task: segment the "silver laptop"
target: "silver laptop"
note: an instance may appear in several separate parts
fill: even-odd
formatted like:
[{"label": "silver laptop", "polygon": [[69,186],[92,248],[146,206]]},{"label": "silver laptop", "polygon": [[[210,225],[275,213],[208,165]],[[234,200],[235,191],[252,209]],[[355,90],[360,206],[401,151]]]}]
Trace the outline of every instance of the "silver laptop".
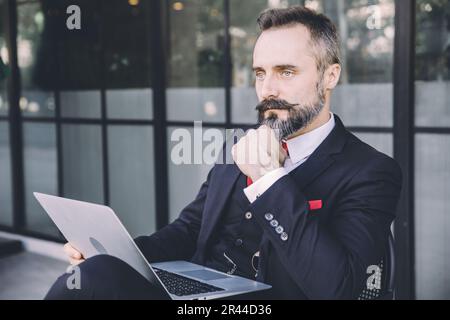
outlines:
[{"label": "silver laptop", "polygon": [[241,277],[227,274],[199,265],[184,261],[175,261],[149,264],[146,259],[112,209],[106,206],[84,202],[38,193],[33,194],[68,241],[87,258],[100,254],[107,254],[118,258],[127,263],[154,285],[159,287],[175,300],[212,299],[268,289],[272,286]]}]

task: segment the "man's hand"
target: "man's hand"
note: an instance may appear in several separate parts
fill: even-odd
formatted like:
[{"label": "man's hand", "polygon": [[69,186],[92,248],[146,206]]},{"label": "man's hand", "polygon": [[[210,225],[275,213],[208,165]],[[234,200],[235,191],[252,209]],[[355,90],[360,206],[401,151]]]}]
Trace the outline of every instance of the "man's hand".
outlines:
[{"label": "man's hand", "polygon": [[82,254],[70,245],[70,243],[66,243],[64,246],[64,250],[67,255],[69,259],[70,264],[74,266],[79,264],[85,261],[85,260]]},{"label": "man's hand", "polygon": [[268,173],[283,166],[285,160],[287,156],[286,151],[282,148],[280,143],[276,137],[275,133],[270,127],[263,125],[256,130],[252,129],[242,138],[239,141],[232,149],[232,153],[233,159],[243,174],[251,178],[253,182],[254,182]]}]

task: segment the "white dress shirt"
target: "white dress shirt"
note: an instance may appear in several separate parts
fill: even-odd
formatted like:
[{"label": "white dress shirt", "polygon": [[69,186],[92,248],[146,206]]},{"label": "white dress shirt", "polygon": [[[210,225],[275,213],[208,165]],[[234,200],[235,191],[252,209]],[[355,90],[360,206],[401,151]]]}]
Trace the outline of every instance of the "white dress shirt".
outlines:
[{"label": "white dress shirt", "polygon": [[244,192],[249,201],[252,203],[261,195],[271,187],[274,183],[306,161],[309,157],[319,146],[323,142],[333,129],[335,125],[334,115],[330,112],[330,120],[322,126],[304,134],[286,141],[289,153],[289,157],[286,159],[283,167],[273,170],[262,177],[246,188],[245,187]]}]

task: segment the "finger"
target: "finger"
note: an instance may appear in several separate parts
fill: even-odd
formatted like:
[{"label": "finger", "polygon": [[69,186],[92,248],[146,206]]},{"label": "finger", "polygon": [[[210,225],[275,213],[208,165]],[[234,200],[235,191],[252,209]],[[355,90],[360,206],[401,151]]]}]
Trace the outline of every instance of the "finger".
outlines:
[{"label": "finger", "polygon": [[241,165],[249,164],[249,148],[251,144],[250,142],[253,135],[253,133],[250,133],[239,141],[235,146],[235,162],[238,164],[243,164]]},{"label": "finger", "polygon": [[78,259],[82,258],[82,254],[77,250],[74,248],[68,243],[67,242],[64,246],[64,250],[66,253],[68,255],[76,259]]},{"label": "finger", "polygon": [[278,161],[278,163],[284,163],[284,161],[287,156],[287,152],[283,149],[282,145],[279,140],[275,131],[271,128],[268,128],[270,142],[269,146],[268,151],[273,161]]},{"label": "finger", "polygon": [[76,259],[70,258],[69,261],[72,266],[74,266],[78,265],[86,260],[84,259]]},{"label": "finger", "polygon": [[69,255],[72,255],[73,251],[73,249],[69,243],[66,243],[63,248],[65,253]]},{"label": "finger", "polygon": [[265,168],[272,166],[274,162],[278,161],[278,155],[275,150],[277,150],[279,143],[275,140],[273,138],[272,130],[267,126],[261,126],[258,130],[258,139],[257,143],[258,147],[258,155],[259,165]]}]

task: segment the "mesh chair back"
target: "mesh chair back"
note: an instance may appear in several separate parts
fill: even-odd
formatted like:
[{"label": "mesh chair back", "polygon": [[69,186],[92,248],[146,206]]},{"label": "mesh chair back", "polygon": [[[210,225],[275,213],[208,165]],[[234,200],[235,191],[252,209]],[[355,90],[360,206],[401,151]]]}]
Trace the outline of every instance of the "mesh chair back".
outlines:
[{"label": "mesh chair back", "polygon": [[357,299],[359,300],[389,300],[393,299],[394,287],[395,263],[394,238],[390,232],[385,255],[379,264],[368,269],[369,276],[365,288]]}]

